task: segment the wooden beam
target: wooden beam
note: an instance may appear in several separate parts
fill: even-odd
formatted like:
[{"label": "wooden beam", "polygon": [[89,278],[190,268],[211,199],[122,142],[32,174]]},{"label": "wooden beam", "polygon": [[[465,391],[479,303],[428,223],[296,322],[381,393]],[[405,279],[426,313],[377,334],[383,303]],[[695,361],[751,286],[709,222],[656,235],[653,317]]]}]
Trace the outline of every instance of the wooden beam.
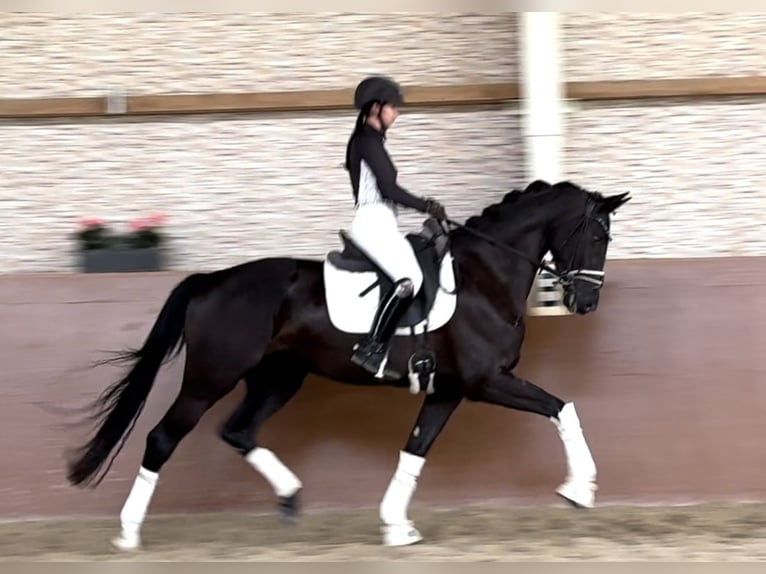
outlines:
[{"label": "wooden beam", "polygon": [[321,91],[301,91],[245,93],[188,94],[132,96],[128,97],[128,114],[164,114],[187,113],[244,112],[305,111],[318,111],[348,108],[354,94],[346,90],[323,90]]},{"label": "wooden beam", "polygon": [[[250,93],[169,94],[127,96],[127,115],[259,112],[318,111],[352,109],[353,89],[334,90],[291,91]],[[404,88],[407,106],[441,106],[497,104],[518,98],[518,85],[511,83],[442,86],[413,86]],[[32,117],[97,116],[107,115],[105,97],[82,98],[0,99],[0,117]]]},{"label": "wooden beam", "polygon": [[[353,90],[349,89],[332,90],[268,92],[258,93],[235,93],[133,96],[128,98],[128,114],[212,113],[219,112],[269,112],[316,111],[352,109]],[[514,84],[474,84],[449,86],[412,86],[404,89],[407,106],[431,106],[497,104],[518,98],[518,87]]]},{"label": "wooden beam", "polygon": [[[247,93],[169,94],[127,96],[127,115],[183,114],[261,112],[317,111],[350,109],[354,91],[350,89],[292,91]],[[720,77],[677,79],[570,82],[565,85],[565,98],[585,101],[658,98],[766,95],[766,76]],[[491,105],[500,105],[520,98],[520,86],[516,83],[488,83],[439,86],[410,86],[404,88],[407,105],[417,107]],[[0,118],[108,116],[105,97],[92,97],[19,99],[0,99]]]},{"label": "wooden beam", "polygon": [[674,79],[660,79],[609,81],[568,82],[566,93],[568,98],[583,100],[601,100],[690,97],[737,96],[745,95],[749,96],[766,94],[766,76],[749,76],[745,77],[717,77]]},{"label": "wooden beam", "polygon": [[105,111],[105,99],[101,97],[80,97],[78,98],[49,98],[27,99],[0,99],[0,118],[22,118],[96,116],[103,115]]},{"label": "wooden beam", "polygon": [[488,84],[478,84],[425,87],[426,86],[404,88],[406,102],[414,106],[461,105],[473,105],[500,104],[519,99],[520,95],[520,86],[516,83],[492,83]]}]

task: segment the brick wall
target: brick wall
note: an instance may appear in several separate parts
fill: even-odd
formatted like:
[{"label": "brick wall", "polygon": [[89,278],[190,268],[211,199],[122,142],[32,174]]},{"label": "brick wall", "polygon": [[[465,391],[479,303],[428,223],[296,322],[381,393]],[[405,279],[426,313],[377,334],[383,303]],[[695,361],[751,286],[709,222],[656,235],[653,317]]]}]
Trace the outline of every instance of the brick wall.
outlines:
[{"label": "brick wall", "polygon": [[[606,192],[632,190],[634,199],[619,215],[611,257],[688,257],[766,255],[766,206],[762,184],[766,155],[764,118],[766,97],[679,100],[602,102],[573,105],[567,119],[566,167],[569,177]],[[766,14],[732,13],[651,14],[581,13],[565,15],[565,75],[572,81],[759,75],[766,73]]]},{"label": "brick wall", "polygon": [[[209,269],[272,253],[319,257],[337,245],[336,230],[348,225],[352,214],[349,184],[340,164],[353,113],[326,113],[177,116],[131,119],[0,121],[0,198],[3,272],[74,270],[72,231],[81,216],[96,215],[121,224],[141,212],[167,212],[173,269]],[[406,83],[443,84],[518,80],[515,13],[499,15],[220,15],[100,15],[72,17],[19,14],[0,16],[0,74],[5,96],[25,97],[98,95],[111,86],[122,85],[133,94],[335,88],[353,85],[364,73],[387,72]],[[766,255],[760,184],[766,152],[761,144],[766,97],[573,104],[567,114],[566,175],[583,185],[609,193],[631,189],[635,199],[618,214],[611,258]],[[763,73],[766,45],[761,40],[766,14],[630,14],[566,13],[564,20],[565,71],[569,80],[641,79]],[[404,185],[416,193],[439,196],[457,219],[473,214],[512,186],[523,185],[523,141],[515,104],[501,109],[412,110],[404,114],[388,140]],[[410,213],[403,218],[406,228],[417,226],[421,217]]]},{"label": "brick wall", "polygon": [[[338,244],[337,229],[350,223],[352,200],[346,173],[340,166],[355,116],[351,113],[254,114],[130,119],[43,120],[0,123],[0,159],[4,169],[0,185],[3,270],[8,272],[72,270],[74,263],[70,233],[81,216],[94,215],[122,224],[139,213],[158,211],[168,213],[173,269],[209,269],[272,253],[319,257]],[[16,14],[1,16],[0,75],[7,97],[96,96],[111,86],[122,85],[132,94],[153,93],[294,90],[352,87],[365,73],[386,72],[404,83],[433,85],[516,80],[516,15],[292,15],[180,15],[68,17]],[[407,111],[390,135],[389,145],[401,174],[401,183],[416,194],[440,196],[455,217],[469,216],[513,186],[523,184],[523,152],[514,105],[505,110],[460,109]],[[402,222],[407,229],[418,225],[422,217],[408,213]]]}]

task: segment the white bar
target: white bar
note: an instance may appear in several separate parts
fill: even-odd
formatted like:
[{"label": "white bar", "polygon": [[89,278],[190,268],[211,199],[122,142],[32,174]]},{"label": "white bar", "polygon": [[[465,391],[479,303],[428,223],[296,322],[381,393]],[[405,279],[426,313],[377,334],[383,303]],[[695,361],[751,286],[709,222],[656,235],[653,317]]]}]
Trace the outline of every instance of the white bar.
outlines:
[{"label": "white bar", "polygon": [[522,12],[520,16],[520,61],[522,106],[525,112],[522,117],[522,123],[526,146],[526,168],[528,181],[539,179],[556,182],[562,179],[563,121],[563,89],[559,34],[559,14],[555,12]]}]

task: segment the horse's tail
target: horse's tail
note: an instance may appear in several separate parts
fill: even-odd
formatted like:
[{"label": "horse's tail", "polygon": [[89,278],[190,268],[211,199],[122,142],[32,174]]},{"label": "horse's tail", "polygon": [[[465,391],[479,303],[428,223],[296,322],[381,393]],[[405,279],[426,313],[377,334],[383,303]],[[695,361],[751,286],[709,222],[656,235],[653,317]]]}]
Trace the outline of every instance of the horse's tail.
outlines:
[{"label": "horse's tail", "polygon": [[[115,457],[130,434],[150,392],[155,378],[163,362],[179,352],[183,345],[182,337],[184,332],[187,308],[192,298],[206,284],[209,274],[193,274],[177,284],[168,297],[142,347],[122,353],[115,360],[133,362],[132,366],[125,376],[105,389],[94,402],[92,418],[100,424],[92,438],[76,452],[75,458],[69,462],[67,477],[73,485],[86,485],[91,483],[95,474],[100,470],[113,450],[119,445]],[[109,466],[95,484],[99,484],[108,471]]]}]

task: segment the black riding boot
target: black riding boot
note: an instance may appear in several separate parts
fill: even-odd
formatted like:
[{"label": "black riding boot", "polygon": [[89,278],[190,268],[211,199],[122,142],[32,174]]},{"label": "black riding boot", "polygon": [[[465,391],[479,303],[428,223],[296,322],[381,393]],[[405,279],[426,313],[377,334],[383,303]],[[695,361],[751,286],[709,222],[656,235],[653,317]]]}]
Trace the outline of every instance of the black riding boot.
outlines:
[{"label": "black riding boot", "polygon": [[[386,355],[399,320],[413,300],[412,282],[406,279],[396,283],[388,294],[382,301],[375,315],[370,333],[364,341],[357,346],[351,358],[352,362],[374,374],[378,373],[380,366]],[[393,370],[385,369],[383,374],[387,378],[396,379],[402,376]]]}]

